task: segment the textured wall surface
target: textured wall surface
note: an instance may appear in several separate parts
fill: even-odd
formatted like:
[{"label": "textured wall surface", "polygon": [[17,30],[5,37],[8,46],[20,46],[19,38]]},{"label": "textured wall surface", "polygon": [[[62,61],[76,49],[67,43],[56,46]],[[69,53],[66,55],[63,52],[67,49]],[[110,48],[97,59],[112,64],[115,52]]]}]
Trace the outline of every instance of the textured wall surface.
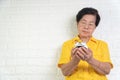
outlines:
[{"label": "textured wall surface", "polygon": [[119,17],[120,11],[120,1],[118,0],[0,0],[0,80],[63,80],[63,77],[60,71],[57,67],[57,62],[60,54],[61,48],[62,43],[67,40],[77,35],[76,25],[75,18],[76,15],[79,10],[84,7],[93,7],[97,9],[98,9],[102,19],[99,25],[94,34],[96,38],[104,40],[108,42],[111,55],[111,58],[114,65],[114,67],[111,71],[111,72],[108,76],[109,80],[119,80],[120,78],[119,73],[120,75],[120,57],[119,53],[120,51],[120,44],[119,46],[120,40],[119,32],[120,22],[120,15]]}]

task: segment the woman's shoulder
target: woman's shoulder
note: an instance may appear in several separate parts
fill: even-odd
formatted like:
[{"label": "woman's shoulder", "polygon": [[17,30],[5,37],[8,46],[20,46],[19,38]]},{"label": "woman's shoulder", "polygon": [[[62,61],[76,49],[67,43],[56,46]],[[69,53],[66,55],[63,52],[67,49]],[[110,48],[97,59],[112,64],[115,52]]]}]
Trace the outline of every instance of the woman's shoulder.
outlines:
[{"label": "woman's shoulder", "polygon": [[68,45],[74,43],[77,38],[78,37],[74,37],[74,38],[69,39],[63,42],[64,46],[65,44]]},{"label": "woman's shoulder", "polygon": [[105,40],[94,38],[95,39],[97,43],[102,44],[108,45],[107,44],[107,42]]}]

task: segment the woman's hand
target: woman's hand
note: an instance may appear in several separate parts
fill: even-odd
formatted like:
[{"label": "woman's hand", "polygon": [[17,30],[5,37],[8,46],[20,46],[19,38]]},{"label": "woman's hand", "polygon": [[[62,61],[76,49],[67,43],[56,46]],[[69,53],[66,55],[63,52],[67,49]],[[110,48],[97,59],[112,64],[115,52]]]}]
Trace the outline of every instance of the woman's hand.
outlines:
[{"label": "woman's hand", "polygon": [[73,48],[71,52],[71,55],[73,59],[79,61],[77,60],[81,61],[79,60],[84,60],[85,58],[84,53],[86,52],[83,51],[81,47],[77,48]]},{"label": "woman's hand", "polygon": [[83,60],[88,61],[93,57],[92,53],[93,54],[91,50],[84,47],[81,47],[77,48],[73,48],[71,52],[72,59],[73,57],[76,58],[78,60]]},{"label": "woman's hand", "polygon": [[88,61],[93,58],[93,53],[88,47],[88,49],[84,47],[80,47],[82,48],[79,50],[81,50],[83,55],[84,55],[84,59],[82,60]]},{"label": "woman's hand", "polygon": [[83,55],[81,53],[80,55],[79,48],[73,48],[71,51],[71,56],[73,60],[73,61],[78,62],[80,61]]}]

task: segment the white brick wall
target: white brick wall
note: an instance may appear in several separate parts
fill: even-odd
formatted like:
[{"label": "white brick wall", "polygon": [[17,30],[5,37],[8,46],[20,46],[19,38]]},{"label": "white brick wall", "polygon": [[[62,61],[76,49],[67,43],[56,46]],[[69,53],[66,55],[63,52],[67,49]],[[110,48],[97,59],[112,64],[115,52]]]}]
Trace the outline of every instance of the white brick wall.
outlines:
[{"label": "white brick wall", "polygon": [[96,30],[95,34],[93,35],[97,38],[102,39],[108,42],[110,48],[111,56],[114,66],[114,67],[111,72],[108,76],[109,80],[119,80],[120,78],[119,73],[120,75],[120,57],[119,53],[120,51],[120,44],[119,46],[120,40],[119,31],[120,23],[119,25],[120,19],[120,15],[119,17],[120,11],[119,5],[120,1],[118,0],[65,0],[0,0],[0,80],[60,80],[64,79],[60,71],[57,67],[57,63],[60,53],[62,43],[68,39],[69,39],[76,35],[76,29],[75,16],[80,9],[87,6],[90,6],[98,9],[101,15],[102,19],[99,26]]}]

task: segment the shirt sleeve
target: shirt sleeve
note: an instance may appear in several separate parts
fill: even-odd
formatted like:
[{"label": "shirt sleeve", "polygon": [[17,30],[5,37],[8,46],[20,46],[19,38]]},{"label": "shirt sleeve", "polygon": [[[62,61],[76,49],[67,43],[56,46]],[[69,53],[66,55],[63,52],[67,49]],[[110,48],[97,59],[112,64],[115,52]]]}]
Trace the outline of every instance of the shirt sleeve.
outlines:
[{"label": "shirt sleeve", "polygon": [[58,64],[58,67],[61,67],[61,65],[69,62],[70,61],[71,51],[69,47],[69,44],[68,46],[65,42],[62,47],[62,49],[60,57]]},{"label": "shirt sleeve", "polygon": [[113,65],[110,58],[110,55],[107,43],[103,43],[102,46],[102,53],[103,53],[102,57],[102,61],[105,62],[109,62],[110,63],[112,68],[113,68]]}]

